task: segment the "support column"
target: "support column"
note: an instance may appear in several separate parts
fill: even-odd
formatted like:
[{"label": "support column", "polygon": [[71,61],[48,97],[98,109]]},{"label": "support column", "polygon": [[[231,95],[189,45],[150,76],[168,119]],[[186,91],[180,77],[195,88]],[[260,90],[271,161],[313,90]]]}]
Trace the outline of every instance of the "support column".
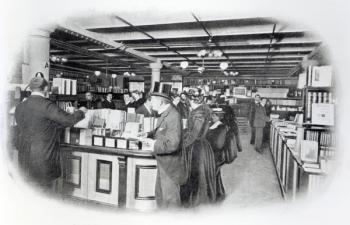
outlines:
[{"label": "support column", "polygon": [[152,92],[154,85],[155,82],[159,82],[160,80],[160,69],[162,68],[162,64],[160,62],[156,62],[154,63],[150,63],[150,68],[152,69],[151,84],[151,89],[150,89]]},{"label": "support column", "polygon": [[30,79],[34,77],[37,72],[42,72],[45,79],[49,80],[49,61],[50,39],[50,31],[46,30],[37,29],[32,32],[28,37],[25,47],[24,52],[24,58],[22,68],[22,83],[27,85],[30,81]]}]

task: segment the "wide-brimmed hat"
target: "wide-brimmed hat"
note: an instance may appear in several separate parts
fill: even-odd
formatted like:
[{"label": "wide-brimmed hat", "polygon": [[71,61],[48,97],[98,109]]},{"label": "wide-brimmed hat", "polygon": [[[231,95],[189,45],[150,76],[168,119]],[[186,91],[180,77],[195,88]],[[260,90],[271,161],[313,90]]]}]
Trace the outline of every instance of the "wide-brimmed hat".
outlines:
[{"label": "wide-brimmed hat", "polygon": [[153,91],[151,92],[151,96],[156,96],[165,98],[171,100],[171,93],[172,85],[168,84],[166,84],[160,85],[160,82],[155,82],[154,85]]}]

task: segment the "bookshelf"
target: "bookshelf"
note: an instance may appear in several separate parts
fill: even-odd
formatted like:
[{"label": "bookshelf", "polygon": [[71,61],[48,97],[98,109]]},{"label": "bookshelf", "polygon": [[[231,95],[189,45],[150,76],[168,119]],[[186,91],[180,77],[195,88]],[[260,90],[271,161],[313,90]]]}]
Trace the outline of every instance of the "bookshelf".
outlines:
[{"label": "bookshelf", "polygon": [[334,115],[335,107],[334,88],[331,81],[331,66],[323,66],[319,67],[313,66],[309,66],[306,71],[306,78],[302,92],[301,99],[296,98],[298,109],[302,109],[303,120],[298,124],[291,121],[274,121],[271,126],[270,147],[282,193],[285,198],[295,199],[298,195],[303,194],[312,195],[318,193],[325,185],[325,181],[329,176],[331,170],[334,169],[336,150],[336,136],[334,132]]},{"label": "bookshelf", "polygon": [[259,87],[270,88],[293,88],[297,86],[297,79],[293,78],[273,79],[253,78],[231,77],[224,76],[218,75],[213,76],[195,76],[183,77],[183,86],[193,86],[208,85],[211,90],[231,88],[238,86],[243,86],[247,87],[247,89],[251,90]]},{"label": "bookshelf", "polygon": [[[123,95],[131,92],[134,90],[138,90],[144,93],[145,87],[145,82],[143,77],[135,76],[118,76],[114,78],[105,75],[95,76],[93,73],[65,70],[66,69],[50,68],[49,78],[50,86],[55,88],[51,88],[50,100],[55,101],[59,105],[73,104],[77,106],[75,103],[81,102],[85,102],[85,92],[91,92],[94,96],[95,101],[100,102],[105,98],[107,93],[113,93],[113,101],[118,109],[124,109],[125,107]],[[66,92],[62,92],[62,90],[66,90],[66,83],[56,81],[61,79],[71,80],[75,82],[74,91]]]}]

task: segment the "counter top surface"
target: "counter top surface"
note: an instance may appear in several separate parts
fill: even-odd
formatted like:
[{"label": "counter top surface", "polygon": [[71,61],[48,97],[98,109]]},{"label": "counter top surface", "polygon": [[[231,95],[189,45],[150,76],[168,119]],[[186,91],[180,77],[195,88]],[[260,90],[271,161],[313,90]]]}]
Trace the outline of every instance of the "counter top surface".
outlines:
[{"label": "counter top surface", "polygon": [[154,158],[153,153],[152,151],[140,150],[122,149],[105,147],[91,146],[76,145],[68,144],[61,144],[60,146],[62,150],[67,151],[73,151],[71,150],[77,151],[93,153],[107,154],[112,155],[116,155],[134,157]]}]

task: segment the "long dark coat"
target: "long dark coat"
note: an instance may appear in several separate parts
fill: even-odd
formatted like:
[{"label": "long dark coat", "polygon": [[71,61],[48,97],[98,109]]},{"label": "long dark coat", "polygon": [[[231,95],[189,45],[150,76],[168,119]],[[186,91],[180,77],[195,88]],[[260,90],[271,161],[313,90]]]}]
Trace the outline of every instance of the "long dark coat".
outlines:
[{"label": "long dark coat", "polygon": [[149,136],[153,136],[156,141],[154,147],[154,152],[158,163],[158,167],[162,167],[166,171],[169,176],[173,178],[176,183],[180,184],[184,173],[182,168],[181,155],[181,143],[182,133],[181,118],[179,113],[174,106],[170,105],[168,109],[162,113],[158,119],[157,124],[155,130]]},{"label": "long dark coat", "polygon": [[207,105],[202,105],[190,112],[188,122],[188,129],[184,136],[183,147],[188,155],[187,163],[187,167],[189,170],[189,176],[187,184],[182,187],[182,199],[185,205],[192,206],[196,206],[203,203],[216,202],[216,166],[214,153],[206,137],[209,128],[210,114],[211,116],[210,109]]},{"label": "long dark coat", "polygon": [[216,127],[217,128],[211,129],[209,129],[207,135],[207,139],[209,142],[214,152],[216,164],[216,186],[217,192],[216,196],[217,200],[221,200],[224,199],[225,195],[225,191],[222,180],[221,175],[221,170],[220,172],[221,167],[225,162],[223,155],[223,149],[227,146],[224,146],[226,142],[226,138],[227,128],[225,124],[221,124]]},{"label": "long dark coat", "polygon": [[[181,116],[174,106],[170,105],[161,115],[154,131],[149,133],[149,137],[153,137],[156,141],[154,145],[154,153],[157,161],[158,173],[157,171],[156,194],[156,199],[158,207],[163,207],[180,206],[180,185],[185,182],[183,180],[185,175],[184,166],[181,156],[181,145],[182,133]],[[163,182],[168,182],[168,184],[164,184]]]},{"label": "long dark coat", "polygon": [[69,114],[58,107],[56,104],[45,98],[40,96],[30,96],[28,99],[21,103],[16,107],[15,116],[18,127],[18,136],[17,147],[19,151],[19,162],[21,167],[27,176],[40,183],[47,183],[59,177],[61,173],[59,147],[59,139],[62,128],[71,126],[84,118],[84,113],[78,110],[73,114]]}]

